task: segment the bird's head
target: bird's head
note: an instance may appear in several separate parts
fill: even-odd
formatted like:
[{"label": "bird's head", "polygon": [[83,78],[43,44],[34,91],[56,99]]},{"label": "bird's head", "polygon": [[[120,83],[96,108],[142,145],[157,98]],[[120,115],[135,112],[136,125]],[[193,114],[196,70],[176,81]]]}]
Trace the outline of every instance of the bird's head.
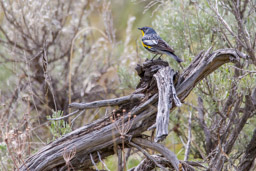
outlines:
[{"label": "bird's head", "polygon": [[143,37],[145,33],[146,34],[156,33],[154,29],[150,27],[140,27],[142,28],[137,28],[142,31],[142,32]]}]

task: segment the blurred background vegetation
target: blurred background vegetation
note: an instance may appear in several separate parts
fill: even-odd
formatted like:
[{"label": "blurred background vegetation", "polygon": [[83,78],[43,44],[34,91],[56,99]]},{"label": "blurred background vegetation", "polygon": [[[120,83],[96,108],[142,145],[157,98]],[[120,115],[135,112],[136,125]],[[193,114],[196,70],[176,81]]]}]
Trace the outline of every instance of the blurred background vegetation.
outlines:
[{"label": "blurred background vegetation", "polygon": [[[105,0],[43,0],[33,1],[1,0],[0,23],[0,120],[1,127],[0,148],[1,170],[12,170],[21,164],[30,155],[49,142],[70,131],[87,124],[113,110],[113,108],[105,108],[94,110],[87,110],[77,119],[72,118],[61,123],[51,122],[46,119],[50,117],[57,117],[68,114],[68,102],[85,102],[122,96],[126,95],[134,90],[139,80],[134,69],[137,63],[141,63],[152,55],[145,51],[140,43],[141,33],[137,28],[143,26],[151,26],[172,46],[178,56],[184,60],[183,66],[188,66],[195,56],[201,51],[211,47],[215,50],[222,48],[236,48],[249,55],[248,49],[240,46],[234,35],[230,34],[217,18],[208,1],[204,0],[113,0],[109,1]],[[187,140],[188,116],[192,111],[192,145],[189,160],[194,161],[204,161],[206,153],[204,149],[205,144],[203,131],[198,123],[197,114],[198,97],[202,98],[203,102],[206,123],[210,128],[212,123],[219,119],[218,112],[222,111],[223,106],[235,84],[236,95],[240,97],[249,94],[256,85],[255,72],[242,72],[235,67],[251,71],[255,70],[255,61],[242,59],[238,65],[228,63],[221,67],[198,85],[189,96],[182,107],[172,112],[170,116],[170,134],[163,143],[182,160],[184,156],[184,147],[182,142]],[[239,136],[231,154],[236,164],[236,156],[242,153],[250,140],[256,124],[255,115],[252,115]],[[255,1],[248,1],[243,14],[246,22],[244,27],[255,40]],[[239,31],[237,21],[230,9],[228,1],[223,0],[218,3],[219,11],[237,36]],[[127,165],[129,169],[136,166],[145,156],[133,150]],[[104,160],[110,170],[117,170],[117,163],[114,155]],[[170,57],[163,56],[163,59],[168,61],[173,68],[182,72],[178,65]],[[245,104],[245,100],[241,100],[241,109]],[[246,2],[241,1],[241,7]],[[99,163],[99,168],[103,167]]]}]

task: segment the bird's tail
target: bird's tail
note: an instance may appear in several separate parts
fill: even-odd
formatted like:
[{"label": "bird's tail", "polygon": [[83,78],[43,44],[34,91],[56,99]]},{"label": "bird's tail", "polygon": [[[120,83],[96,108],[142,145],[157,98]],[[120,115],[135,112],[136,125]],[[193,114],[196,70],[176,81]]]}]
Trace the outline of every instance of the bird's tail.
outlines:
[{"label": "bird's tail", "polygon": [[183,60],[181,59],[173,53],[165,51],[167,52],[165,53],[173,58],[179,63],[183,62]]}]

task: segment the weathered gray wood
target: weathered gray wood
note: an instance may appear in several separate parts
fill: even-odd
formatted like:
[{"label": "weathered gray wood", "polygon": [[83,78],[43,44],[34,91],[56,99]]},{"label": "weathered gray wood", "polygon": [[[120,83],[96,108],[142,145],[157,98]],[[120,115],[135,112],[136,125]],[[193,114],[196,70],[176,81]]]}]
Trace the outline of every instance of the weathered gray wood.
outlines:
[{"label": "weathered gray wood", "polygon": [[69,107],[79,109],[87,109],[103,107],[110,106],[117,106],[121,104],[133,101],[137,101],[143,99],[145,95],[143,94],[133,94],[131,95],[130,95],[118,98],[111,99],[105,100],[96,101],[87,103],[71,103],[69,106]]},{"label": "weathered gray wood", "polygon": [[185,93],[187,97],[191,91],[196,84],[212,72],[214,71],[222,65],[226,63],[235,61],[239,59],[240,58],[246,58],[246,55],[236,51],[235,49],[220,49],[211,53],[207,53],[203,52],[198,55],[184,72],[181,76],[180,84],[176,89],[178,96],[178,97],[184,93]]},{"label": "weathered gray wood", "polygon": [[[151,171],[156,168],[156,165],[150,159],[146,158],[140,162],[136,167],[129,169],[129,171]],[[164,157],[161,156],[163,155],[151,155],[151,157],[155,159],[156,162],[162,165],[170,170],[174,170],[174,169],[171,163]],[[196,167],[197,168],[202,168],[200,169],[201,171],[203,167],[205,169],[207,168],[196,162],[191,162],[187,161],[187,162],[182,161],[182,166],[186,168],[184,169],[187,171],[195,171],[195,170],[192,166]]]},{"label": "weathered gray wood", "polygon": [[174,169],[178,171],[179,169],[179,163],[180,163],[175,154],[167,148],[164,146],[155,142],[152,142],[148,140],[140,138],[134,138],[132,141],[136,144],[141,146],[145,148],[149,148],[160,153],[161,154],[171,163],[174,168]]},{"label": "weathered gray wood", "polygon": [[160,164],[152,157],[150,157],[152,156],[148,153],[142,148],[138,145],[135,144],[131,142],[129,142],[129,144],[136,148],[140,151],[150,160],[158,167],[165,171],[168,171]]},{"label": "weathered gray wood", "polygon": [[[29,170],[38,171],[55,169],[60,170],[66,168],[63,156],[64,149],[70,151],[75,148],[76,150],[76,156],[70,161],[72,165],[76,170],[81,169],[87,170],[92,164],[89,154],[91,154],[95,162],[99,161],[97,153],[98,151],[101,155],[102,159],[113,154],[114,154],[113,146],[115,141],[116,144],[121,144],[120,133],[115,128],[114,123],[112,123],[110,119],[111,113],[109,116],[99,119],[92,123],[71,132],[44,147],[27,159],[24,164],[20,168],[21,171]],[[135,104],[128,102],[120,106],[120,110],[125,109],[133,115],[137,114],[137,117],[133,118],[133,124],[125,139],[125,143],[129,142],[129,135],[133,137],[137,137],[155,123],[157,110],[156,109],[158,96],[156,84],[152,77],[159,69],[166,67],[166,63],[162,62],[156,63],[154,66],[154,61],[147,61],[147,66],[141,66],[139,75],[142,77],[135,94],[145,94],[145,97],[139,104],[135,103]],[[236,50],[230,49],[223,49],[207,54],[202,53],[195,58],[194,60],[181,76],[176,86],[177,95],[182,102],[186,98],[197,83],[223,64],[239,58],[241,54],[237,54]],[[125,114],[125,124],[127,124],[128,116]],[[172,106],[171,111],[176,107]]]},{"label": "weathered gray wood", "polygon": [[181,103],[176,94],[176,92],[173,81],[174,77],[177,73],[172,69],[168,66],[163,68],[158,70],[158,71],[154,76],[157,82],[158,92],[158,109],[156,123],[156,134],[155,141],[158,142],[164,139],[168,134],[169,116],[173,101],[175,102],[176,106],[181,106]]},{"label": "weathered gray wood", "polygon": [[[150,171],[157,167],[156,166],[154,162],[153,163],[152,159],[146,158],[140,162],[140,164],[133,168],[129,169],[129,171]],[[154,158],[155,161],[160,164],[164,166],[165,167],[171,168],[172,170],[172,166],[170,162],[166,159],[165,158],[158,155],[151,155],[151,158]]]}]

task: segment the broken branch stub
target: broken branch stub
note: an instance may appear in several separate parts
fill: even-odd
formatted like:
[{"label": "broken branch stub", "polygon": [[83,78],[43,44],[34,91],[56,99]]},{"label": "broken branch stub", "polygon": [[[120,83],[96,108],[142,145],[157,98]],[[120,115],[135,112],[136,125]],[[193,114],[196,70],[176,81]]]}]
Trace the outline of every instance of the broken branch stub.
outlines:
[{"label": "broken branch stub", "polygon": [[181,106],[181,102],[177,96],[173,81],[175,76],[177,75],[177,72],[176,72],[168,66],[158,70],[158,71],[154,76],[157,82],[158,92],[158,109],[156,121],[156,136],[155,141],[158,142],[164,139],[168,134],[169,117],[170,111],[171,110],[173,101],[176,105],[177,106]]}]

